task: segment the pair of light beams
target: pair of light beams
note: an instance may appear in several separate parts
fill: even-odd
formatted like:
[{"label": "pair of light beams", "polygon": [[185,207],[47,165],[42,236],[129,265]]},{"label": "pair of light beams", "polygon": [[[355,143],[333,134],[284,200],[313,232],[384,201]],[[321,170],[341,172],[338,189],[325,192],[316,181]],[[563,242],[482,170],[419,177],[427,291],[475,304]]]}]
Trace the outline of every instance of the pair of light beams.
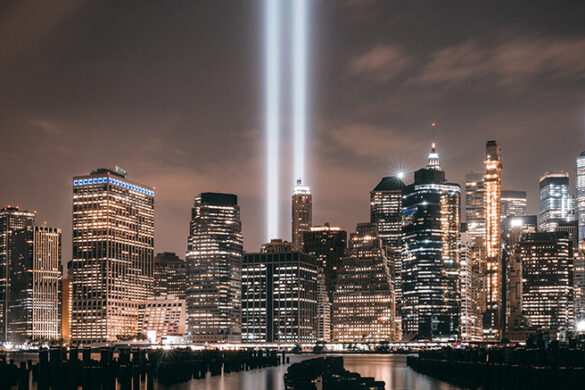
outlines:
[{"label": "pair of light beams", "polygon": [[[264,0],[265,18],[265,108],[266,118],[265,129],[266,133],[267,189],[267,240],[279,237],[279,163],[278,159],[279,153],[281,74],[281,17],[284,0]],[[292,12],[292,101],[294,144],[294,179],[305,178],[305,145],[306,121],[307,45],[307,6],[308,0],[291,0]]]}]

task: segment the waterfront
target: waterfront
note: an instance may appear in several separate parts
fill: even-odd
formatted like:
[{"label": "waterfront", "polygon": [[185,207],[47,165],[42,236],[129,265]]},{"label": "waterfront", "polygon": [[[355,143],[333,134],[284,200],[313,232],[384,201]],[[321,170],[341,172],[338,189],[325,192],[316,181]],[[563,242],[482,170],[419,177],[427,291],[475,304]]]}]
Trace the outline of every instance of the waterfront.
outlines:
[{"label": "waterfront", "polygon": [[[453,390],[461,388],[417,373],[406,366],[406,355],[374,354],[344,354],[344,366],[347,370],[358,373],[363,376],[370,376],[385,382],[387,390],[409,389],[426,390]],[[154,389],[163,390],[234,390],[243,389],[266,390],[284,390],[283,376],[289,364],[279,366],[232,373],[219,376],[208,376],[204,379],[192,380],[186,383],[177,384],[168,386],[159,385],[155,383]],[[315,357],[317,355],[288,355],[292,363]]]}]

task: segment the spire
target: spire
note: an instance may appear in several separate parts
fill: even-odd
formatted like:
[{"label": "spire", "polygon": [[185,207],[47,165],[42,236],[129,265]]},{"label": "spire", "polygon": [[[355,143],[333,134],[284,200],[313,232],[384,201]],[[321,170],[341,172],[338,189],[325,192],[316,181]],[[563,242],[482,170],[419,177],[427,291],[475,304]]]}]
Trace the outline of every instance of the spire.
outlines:
[{"label": "spire", "polygon": [[428,161],[427,168],[430,169],[441,170],[441,168],[439,162],[439,156],[436,150],[436,145],[433,141],[431,150],[428,157]]},{"label": "spire", "polygon": [[296,186],[295,186],[293,191],[293,195],[302,194],[310,194],[310,188],[307,186],[302,185],[302,181],[300,177],[296,182]]}]

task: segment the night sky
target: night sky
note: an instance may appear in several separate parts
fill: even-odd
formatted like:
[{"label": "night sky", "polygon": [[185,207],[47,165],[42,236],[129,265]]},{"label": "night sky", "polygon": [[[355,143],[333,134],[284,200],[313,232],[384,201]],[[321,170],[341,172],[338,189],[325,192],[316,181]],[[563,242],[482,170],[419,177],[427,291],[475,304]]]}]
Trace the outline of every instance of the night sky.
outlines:
[{"label": "night sky", "polygon": [[[63,261],[71,256],[72,177],[98,168],[118,165],[129,171],[128,179],[156,187],[156,251],[174,251],[184,257],[193,195],[207,191],[233,192],[239,196],[246,250],[255,251],[265,239],[265,195],[263,85],[263,10],[261,1],[50,1],[3,1],[0,6],[0,203],[38,211],[38,220],[63,229]],[[307,182],[312,188],[314,225],[328,221],[353,232],[356,223],[369,220],[368,193],[382,177],[403,169],[410,174],[425,164],[432,137],[430,124],[436,120],[438,149],[448,180],[462,184],[465,172],[481,171],[486,141],[494,138],[501,145],[503,160],[503,188],[528,191],[529,212],[536,213],[538,177],[546,171],[568,170],[574,187],[575,158],[585,147],[585,2],[375,1],[327,1],[311,1],[309,112]],[[290,196],[293,184],[289,81],[283,79],[281,225],[283,238],[290,240]]]}]

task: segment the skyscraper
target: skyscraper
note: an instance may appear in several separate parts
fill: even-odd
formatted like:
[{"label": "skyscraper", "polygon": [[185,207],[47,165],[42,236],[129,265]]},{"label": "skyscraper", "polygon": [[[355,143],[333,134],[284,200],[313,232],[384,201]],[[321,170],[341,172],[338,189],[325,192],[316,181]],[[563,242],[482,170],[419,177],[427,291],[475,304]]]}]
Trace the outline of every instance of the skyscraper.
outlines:
[{"label": "skyscraper", "polygon": [[139,308],[143,301],[152,293],[153,283],[154,227],[154,189],[128,180],[123,169],[117,167],[113,169],[97,169],[88,175],[75,177],[73,181],[73,245],[71,275],[73,295],[72,318],[72,340],[83,342],[103,342],[135,337],[139,332]]},{"label": "skyscraper", "polygon": [[527,202],[526,191],[501,191],[501,221],[508,217],[519,216],[524,216],[526,213]]},{"label": "skyscraper", "polygon": [[292,239],[293,249],[297,251],[303,250],[303,233],[309,231],[312,224],[312,195],[308,186],[303,186],[301,180],[299,179],[293,193],[292,200]]},{"label": "skyscraper", "polygon": [[485,242],[485,214],[483,173],[472,172],[465,175],[465,219],[471,242],[477,237],[481,237]]},{"label": "skyscraper", "polygon": [[566,232],[540,232],[523,234],[518,246],[518,252],[522,262],[522,275],[523,279],[522,296],[522,307],[523,313],[532,327],[558,331],[563,330],[572,330],[574,322],[573,311],[573,270],[572,249]]},{"label": "skyscraper", "polygon": [[402,276],[403,284],[403,328],[406,338],[430,339],[458,337],[460,321],[459,249],[460,231],[460,185],[446,182],[445,172],[441,169],[437,152],[433,143],[427,167],[415,172],[414,183],[405,187],[403,202],[404,228]]},{"label": "skyscraper", "polygon": [[175,253],[169,252],[157,253],[154,262],[154,288],[153,290],[154,296],[159,297],[173,296],[179,299],[185,299],[187,285],[186,266],[186,262],[178,257]]},{"label": "skyscraper", "polygon": [[309,231],[304,233],[304,243],[303,252],[314,256],[319,262],[324,272],[326,289],[330,302],[332,302],[338,273],[342,264],[342,260],[345,254],[347,243],[347,233],[339,227],[331,226],[327,223],[323,226],[311,227]]},{"label": "skyscraper", "polygon": [[[470,238],[469,234],[466,230],[466,225],[462,224],[461,232],[460,255],[460,278],[461,300],[461,308],[460,329],[461,339],[465,341],[481,341],[483,336],[482,325],[482,311],[480,310],[479,293],[481,289],[481,275],[479,271],[478,257],[476,252],[475,241]],[[476,240],[482,240],[479,236]]]},{"label": "skyscraper", "polygon": [[32,226],[35,218],[35,214],[27,211],[21,210],[17,207],[7,206],[0,210],[0,341],[6,341],[7,331],[7,315],[8,301],[10,297],[9,281],[8,277],[10,273],[10,263],[11,253],[13,245],[12,240],[12,234],[15,230],[22,229],[28,226]]},{"label": "skyscraper", "polygon": [[243,259],[242,282],[242,342],[315,342],[317,338],[317,327],[319,288],[318,272],[319,264],[314,257],[300,252],[288,249],[279,241],[272,245],[265,245],[261,253],[249,253],[244,255]]},{"label": "skyscraper", "polygon": [[333,340],[337,342],[368,342],[397,341],[401,335],[396,335],[395,316],[395,300],[390,270],[378,232],[377,223],[360,223],[357,227],[357,232],[350,235],[348,254],[344,259],[334,294],[333,313]]},{"label": "skyscraper", "polygon": [[503,311],[505,318],[504,323],[506,332],[512,332],[519,331],[525,328],[527,323],[522,311],[522,291],[523,286],[522,259],[518,250],[518,244],[523,234],[536,232],[537,220],[535,215],[529,216],[519,216],[506,218],[502,223],[504,249],[503,254],[505,275],[504,280],[503,296],[505,303]]},{"label": "skyscraper", "polygon": [[560,222],[565,221],[571,221],[575,219],[574,212],[574,200],[569,193],[569,175],[567,172],[555,173],[550,173],[546,172],[539,180],[539,204],[538,227],[539,231],[548,232],[553,232]]},{"label": "skyscraper", "polygon": [[585,150],[576,158],[577,172],[577,178],[576,182],[577,192],[577,211],[579,243],[585,239]]},{"label": "skyscraper", "polygon": [[389,177],[383,177],[376,187],[370,193],[370,222],[377,225],[382,244],[386,249],[386,255],[389,260],[396,300],[397,312],[400,313],[402,298],[402,281],[401,277],[402,261],[402,197],[405,186],[402,180],[397,177],[391,176]]},{"label": "skyscraper", "polygon": [[12,232],[12,244],[9,269],[9,280],[10,290],[8,304],[8,331],[7,340],[15,343],[46,340],[57,340],[61,337],[60,290],[61,268],[61,230],[56,228],[37,226],[29,226]]},{"label": "skyscraper", "polygon": [[191,216],[187,255],[187,314],[188,318],[187,329],[192,342],[241,342],[241,322],[240,318],[242,271],[243,240],[241,231],[240,208],[237,202],[237,196],[232,194],[206,192],[195,196]]},{"label": "skyscraper", "polygon": [[492,340],[500,339],[502,327],[502,271],[501,234],[501,177],[502,163],[500,146],[494,141],[488,141],[486,145],[485,173],[484,178],[484,201],[486,236],[486,268],[487,296],[486,309],[483,320],[484,338]]}]

